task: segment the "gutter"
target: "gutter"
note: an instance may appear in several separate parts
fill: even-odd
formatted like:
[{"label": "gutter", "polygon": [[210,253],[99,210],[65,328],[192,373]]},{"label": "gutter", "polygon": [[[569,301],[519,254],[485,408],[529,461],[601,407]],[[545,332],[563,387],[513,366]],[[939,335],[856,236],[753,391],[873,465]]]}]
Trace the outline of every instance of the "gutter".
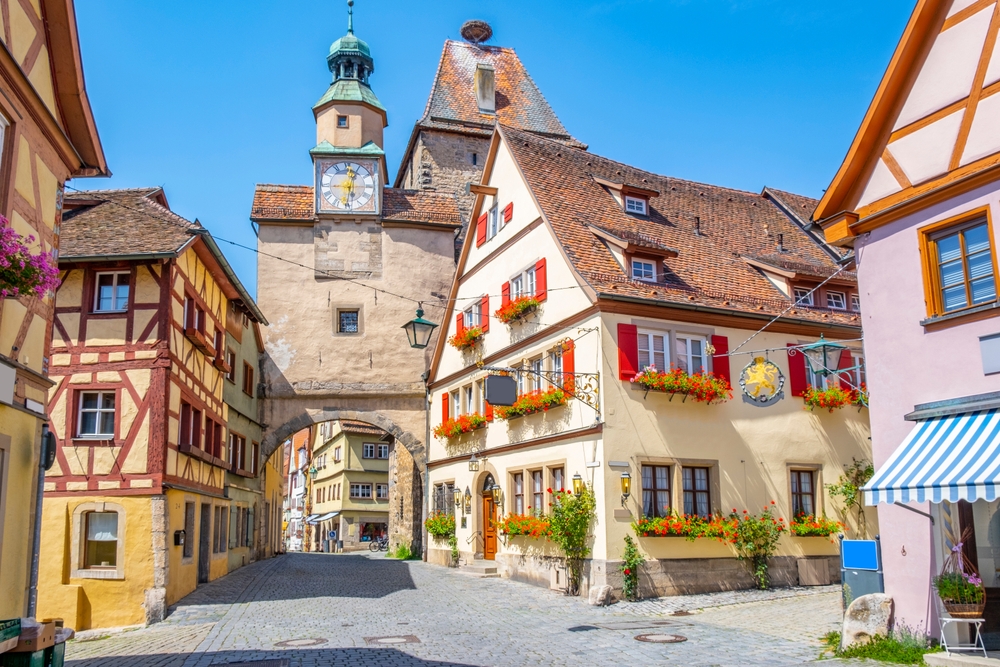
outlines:
[{"label": "gutter", "polygon": [[86,263],[95,262],[122,261],[137,261],[151,259],[168,259],[176,257],[177,253],[173,251],[164,252],[146,253],[105,255],[91,255],[77,256],[61,255],[58,259],[59,263],[68,262]]}]

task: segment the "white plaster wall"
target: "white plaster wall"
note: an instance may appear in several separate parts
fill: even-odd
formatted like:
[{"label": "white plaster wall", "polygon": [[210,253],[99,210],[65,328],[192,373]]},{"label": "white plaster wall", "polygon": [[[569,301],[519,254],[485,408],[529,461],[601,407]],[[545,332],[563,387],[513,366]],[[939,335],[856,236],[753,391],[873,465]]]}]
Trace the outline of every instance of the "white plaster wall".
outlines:
[{"label": "white plaster wall", "polygon": [[901,190],[901,186],[880,157],[871,177],[859,200],[858,206],[864,206],[870,203]]},{"label": "white plaster wall", "polygon": [[964,110],[959,110],[889,144],[889,149],[912,184],[917,184],[944,173],[948,171],[949,164],[964,114]]},{"label": "white plaster wall", "polygon": [[994,95],[980,100],[978,104],[961,161],[963,165],[1000,151],[1000,95]]}]

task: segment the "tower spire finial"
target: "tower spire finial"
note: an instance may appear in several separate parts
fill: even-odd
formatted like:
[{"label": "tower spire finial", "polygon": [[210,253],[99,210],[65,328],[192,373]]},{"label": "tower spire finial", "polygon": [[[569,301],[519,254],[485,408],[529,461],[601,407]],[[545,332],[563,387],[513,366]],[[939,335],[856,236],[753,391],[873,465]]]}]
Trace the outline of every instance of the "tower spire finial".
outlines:
[{"label": "tower spire finial", "polygon": [[353,34],[353,10],[354,0],[348,0],[348,34]]}]

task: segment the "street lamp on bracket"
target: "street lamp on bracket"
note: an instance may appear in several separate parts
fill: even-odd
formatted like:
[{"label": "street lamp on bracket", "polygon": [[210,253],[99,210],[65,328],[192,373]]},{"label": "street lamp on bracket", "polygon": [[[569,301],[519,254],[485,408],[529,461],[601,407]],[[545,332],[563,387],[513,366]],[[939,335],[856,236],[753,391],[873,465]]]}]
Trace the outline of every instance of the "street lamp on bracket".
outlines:
[{"label": "street lamp on bracket", "polygon": [[419,304],[416,313],[416,317],[402,326],[406,331],[410,347],[416,349],[423,349],[427,347],[433,331],[439,325],[423,318],[422,304]]},{"label": "street lamp on bracket", "polygon": [[847,347],[839,343],[826,341],[822,333],[818,342],[799,347],[800,352],[805,356],[813,373],[820,376],[825,376],[848,370],[839,368],[842,353]]}]

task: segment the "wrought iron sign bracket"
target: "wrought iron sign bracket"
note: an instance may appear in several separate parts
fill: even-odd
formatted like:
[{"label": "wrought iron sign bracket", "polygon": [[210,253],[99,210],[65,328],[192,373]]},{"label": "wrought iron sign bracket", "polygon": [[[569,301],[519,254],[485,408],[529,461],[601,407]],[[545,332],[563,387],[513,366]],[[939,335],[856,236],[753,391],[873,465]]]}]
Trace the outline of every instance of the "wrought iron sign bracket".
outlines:
[{"label": "wrought iron sign bracket", "polygon": [[[597,414],[597,420],[601,421],[600,398],[600,373],[593,373],[561,372],[546,370],[538,371],[527,368],[484,366],[480,369],[491,375],[517,375],[523,373],[538,377],[545,380],[555,387],[562,387],[567,394],[594,409]],[[566,388],[565,378],[573,377],[572,390]]]}]

